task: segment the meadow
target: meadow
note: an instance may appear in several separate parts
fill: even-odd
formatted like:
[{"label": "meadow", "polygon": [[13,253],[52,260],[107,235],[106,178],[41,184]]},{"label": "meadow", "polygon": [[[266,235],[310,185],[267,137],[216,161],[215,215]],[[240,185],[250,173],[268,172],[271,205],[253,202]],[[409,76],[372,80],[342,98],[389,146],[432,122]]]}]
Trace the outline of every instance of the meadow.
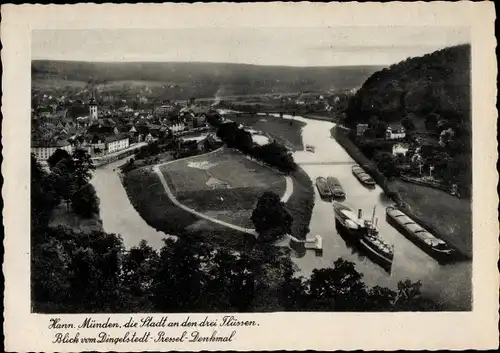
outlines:
[{"label": "meadow", "polygon": [[238,152],[232,150],[224,149],[212,154],[199,156],[185,160],[178,161],[164,165],[160,168],[173,194],[179,202],[199,212],[230,223],[247,228],[253,228],[250,217],[260,195],[265,191],[272,191],[280,196],[284,194],[286,185],[284,176],[273,170],[250,160]]}]

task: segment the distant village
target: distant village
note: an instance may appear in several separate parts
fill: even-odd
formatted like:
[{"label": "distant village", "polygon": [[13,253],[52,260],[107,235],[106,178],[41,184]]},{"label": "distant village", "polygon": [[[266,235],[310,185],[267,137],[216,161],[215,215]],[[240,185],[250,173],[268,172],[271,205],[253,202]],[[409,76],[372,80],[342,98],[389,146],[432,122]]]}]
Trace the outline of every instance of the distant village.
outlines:
[{"label": "distant village", "polygon": [[[47,94],[36,94],[35,99],[32,103],[32,141],[31,150],[37,160],[43,164],[58,149],[63,149],[70,153],[76,149],[84,149],[92,158],[97,159],[129,149],[135,149],[160,139],[175,137],[210,129],[207,123],[207,114],[215,111],[214,105],[220,108],[229,107],[231,103],[215,98],[208,101],[192,98],[182,103],[164,100],[155,104],[143,95],[139,95],[131,102],[103,94],[98,101],[93,90],[88,90],[88,98],[83,100],[80,93],[75,99],[62,95],[57,97]],[[314,94],[307,92],[293,96],[271,95],[256,98],[254,103],[250,98],[245,101],[251,105],[264,105],[279,102],[283,106],[292,104],[300,109],[305,107],[311,111],[326,112],[333,115],[344,111],[347,105],[349,94]],[[216,139],[211,133],[207,138]],[[204,141],[197,141],[198,145],[203,145]]]}]

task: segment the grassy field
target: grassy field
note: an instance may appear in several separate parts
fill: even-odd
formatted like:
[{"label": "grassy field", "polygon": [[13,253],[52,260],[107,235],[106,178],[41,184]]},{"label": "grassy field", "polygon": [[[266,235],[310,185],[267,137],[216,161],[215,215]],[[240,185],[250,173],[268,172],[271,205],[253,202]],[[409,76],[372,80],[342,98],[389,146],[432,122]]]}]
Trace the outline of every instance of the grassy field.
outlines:
[{"label": "grassy field", "polygon": [[[453,245],[466,255],[472,257],[472,217],[471,204],[469,200],[457,198],[437,189],[404,182],[399,180],[389,182],[389,188],[399,193],[404,202],[408,204],[412,213],[413,213],[433,229],[437,231],[442,238]],[[425,228],[426,224],[422,224]]]},{"label": "grassy field", "polygon": [[190,159],[164,165],[161,170],[177,200],[183,204],[197,211],[242,227],[253,228],[250,217],[260,195],[265,191],[270,190],[281,196],[285,191],[285,180],[282,175],[268,168],[252,162],[239,153],[229,150],[222,150],[213,154],[198,156]]},{"label": "grassy field", "polygon": [[260,130],[268,134],[287,147],[297,150],[303,150],[303,143],[301,134],[301,130],[305,125],[305,123],[299,121],[287,119],[283,119],[279,117],[271,116],[252,115],[248,114],[249,115],[235,116],[230,116],[229,118],[234,121],[251,127],[257,130]]},{"label": "grassy field", "polygon": [[164,190],[157,175],[152,171],[150,167],[144,167],[133,170],[127,173],[123,178],[123,182],[129,198],[135,208],[141,216],[151,227],[169,234],[192,234],[201,236],[207,241],[214,244],[223,244],[231,248],[239,250],[249,249],[255,241],[253,237],[201,219],[190,213],[179,208],[171,202]]}]

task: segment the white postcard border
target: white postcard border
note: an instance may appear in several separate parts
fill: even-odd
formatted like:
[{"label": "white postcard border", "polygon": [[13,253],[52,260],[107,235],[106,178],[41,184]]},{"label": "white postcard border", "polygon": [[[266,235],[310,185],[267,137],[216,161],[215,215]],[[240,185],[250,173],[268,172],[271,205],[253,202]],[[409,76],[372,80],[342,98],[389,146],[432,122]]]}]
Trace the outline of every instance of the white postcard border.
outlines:
[{"label": "white postcard border", "polygon": [[[498,344],[498,295],[499,281],[496,264],[498,259],[497,222],[498,196],[496,192],[498,177],[495,166],[497,159],[496,127],[497,113],[495,106],[496,78],[494,24],[495,15],[493,3],[419,3],[337,3],[325,4],[299,3],[238,4],[100,5],[3,5],[1,27],[3,75],[2,113],[4,117],[2,130],[4,186],[2,190],[5,205],[3,210],[5,233],[4,245],[5,307],[4,315],[5,349],[9,351],[75,351],[88,350],[105,351],[172,350],[283,350],[436,349],[495,348]],[[193,26],[249,26],[292,27],[389,25],[441,26],[454,25],[470,26],[472,43],[473,155],[473,217],[474,239],[473,286],[473,311],[460,313],[300,313],[238,314],[239,318],[257,321],[260,327],[238,328],[238,337],[232,343],[216,344],[186,344],[110,345],[52,344],[53,333],[48,330],[49,318],[56,316],[79,323],[86,315],[43,315],[30,313],[29,233],[30,229],[29,199],[30,93],[31,29],[136,28],[177,28]],[[110,315],[117,320],[123,320],[132,315]],[[186,318],[184,313],[168,317]],[[202,318],[207,315],[189,315]]]}]

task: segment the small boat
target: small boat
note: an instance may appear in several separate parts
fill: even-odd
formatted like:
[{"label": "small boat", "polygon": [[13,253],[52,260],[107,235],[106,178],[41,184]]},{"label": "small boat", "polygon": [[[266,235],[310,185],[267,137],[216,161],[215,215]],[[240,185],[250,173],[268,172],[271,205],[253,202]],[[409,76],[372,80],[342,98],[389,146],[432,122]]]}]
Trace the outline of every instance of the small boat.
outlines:
[{"label": "small boat", "polygon": [[333,196],[339,198],[343,198],[345,197],[345,193],[342,186],[341,186],[340,182],[337,178],[330,176],[331,177],[327,177],[327,182]]},{"label": "small boat", "polygon": [[386,214],[388,223],[390,224],[399,231],[407,238],[414,243],[429,255],[439,261],[447,260],[453,255],[454,251],[446,242],[436,237],[415,222],[398,208],[390,206],[386,208]]},{"label": "small boat", "polygon": [[315,147],[311,145],[306,145],[305,147],[306,151],[314,153],[315,151]]},{"label": "small boat", "polygon": [[332,196],[332,194],[327,182],[327,180],[323,177],[318,177],[316,180],[316,186],[321,197],[323,197],[327,198]]},{"label": "small boat", "polygon": [[352,172],[357,179],[363,184],[372,187],[370,186],[375,186],[375,182],[372,178],[372,177],[367,174],[358,164],[352,166]]},{"label": "small boat", "polygon": [[333,201],[334,213],[337,231],[344,233],[348,238],[359,246],[367,255],[372,261],[380,265],[384,268],[390,270],[394,255],[394,247],[386,243],[380,236],[377,228],[374,222],[375,207],[373,213],[372,220],[363,219],[361,209],[359,209],[357,214],[344,204],[337,201]]}]

